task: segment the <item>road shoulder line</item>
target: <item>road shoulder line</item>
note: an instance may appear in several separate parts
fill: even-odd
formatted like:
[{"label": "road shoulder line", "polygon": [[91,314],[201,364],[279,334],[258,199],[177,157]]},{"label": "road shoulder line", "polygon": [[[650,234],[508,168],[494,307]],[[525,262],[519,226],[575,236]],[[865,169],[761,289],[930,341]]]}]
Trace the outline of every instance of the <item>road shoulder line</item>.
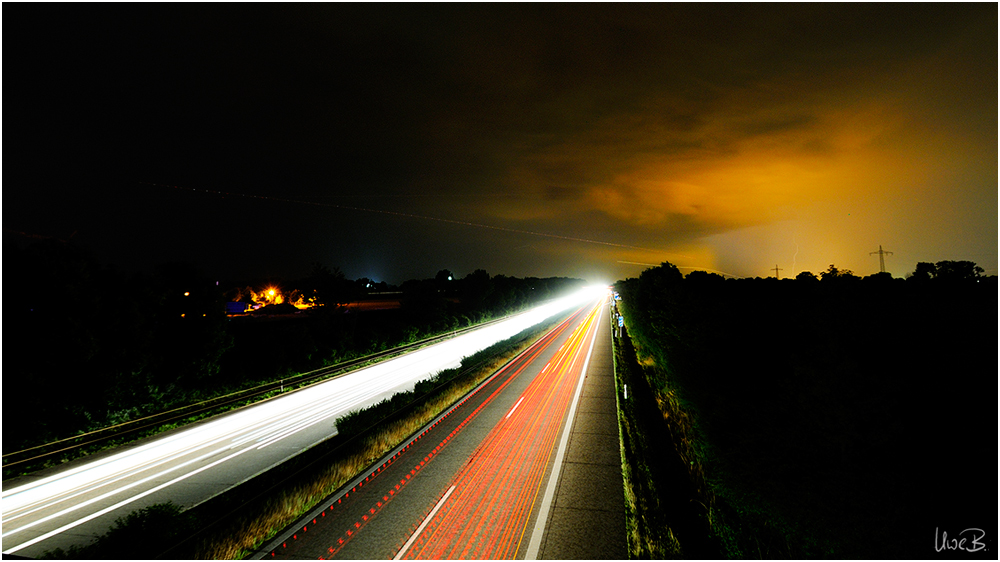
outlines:
[{"label": "road shoulder line", "polygon": [[599,307],[599,316],[593,324],[593,334],[587,356],[584,362],[560,441],[555,460],[548,481],[525,556],[529,560],[537,559],[548,518],[561,472],[578,405],[590,360],[597,338],[597,333],[603,314],[604,307],[602,303]]}]

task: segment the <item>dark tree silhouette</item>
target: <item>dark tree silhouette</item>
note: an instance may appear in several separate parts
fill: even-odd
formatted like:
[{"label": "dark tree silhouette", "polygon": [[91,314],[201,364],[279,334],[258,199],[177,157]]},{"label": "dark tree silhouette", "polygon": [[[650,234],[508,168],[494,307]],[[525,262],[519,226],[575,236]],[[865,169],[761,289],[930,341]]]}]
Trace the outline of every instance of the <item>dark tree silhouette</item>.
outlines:
[{"label": "dark tree silhouette", "polygon": [[838,269],[834,264],[830,264],[829,269],[819,275],[823,281],[830,281],[855,280],[860,279],[851,270],[843,269]]},{"label": "dark tree silhouette", "polygon": [[306,295],[310,289],[318,303],[327,306],[333,306],[349,302],[358,296],[358,291],[354,282],[346,280],[344,275],[336,266],[332,270],[316,261],[307,282],[309,286]]},{"label": "dark tree silhouette", "polygon": [[946,261],[936,262],[934,279],[938,280],[951,282],[968,281],[973,281],[979,279],[985,271],[975,263],[971,261]]},{"label": "dark tree silhouette", "polygon": [[908,278],[909,279],[918,282],[925,282],[931,280],[937,272],[934,264],[925,262],[917,262],[915,270]]},{"label": "dark tree silhouette", "polygon": [[685,278],[686,281],[692,284],[708,285],[725,281],[725,277],[719,274],[698,270],[696,270],[689,273]]},{"label": "dark tree silhouette", "polygon": [[803,271],[796,275],[795,280],[800,281],[808,282],[812,282],[819,281],[819,279],[816,275],[809,271]]},{"label": "dark tree silhouette", "polygon": [[917,262],[914,272],[907,276],[909,280],[917,282],[926,282],[932,280],[943,282],[952,282],[975,281],[981,279],[985,270],[972,261],[958,261],[944,260],[933,264],[925,262]]},{"label": "dark tree silhouette", "polygon": [[[768,536],[783,544],[781,557],[797,558],[926,557],[922,531],[940,524],[960,528],[968,514],[987,521],[991,507],[973,494],[955,494],[947,484],[956,481],[991,481],[991,449],[981,445],[983,427],[992,427],[990,392],[976,392],[996,369],[991,352],[982,353],[982,334],[991,333],[997,295],[994,277],[984,277],[972,262],[941,262],[917,266],[922,276],[936,280],[925,285],[894,281],[887,272],[860,278],[831,264],[820,283],[783,283],[774,279],[731,279],[709,285],[707,276],[691,275],[682,280],[676,267],[668,263],[616,284],[628,334],[640,352],[654,358],[656,367],[645,371],[653,390],[674,396],[691,417],[706,473],[711,477],[718,516],[733,530],[734,554],[753,552]],[[946,445],[963,456],[927,454],[927,443]],[[912,423],[933,409],[934,424]],[[886,544],[885,536],[902,537],[906,540]],[[797,279],[816,279],[805,271]]]}]

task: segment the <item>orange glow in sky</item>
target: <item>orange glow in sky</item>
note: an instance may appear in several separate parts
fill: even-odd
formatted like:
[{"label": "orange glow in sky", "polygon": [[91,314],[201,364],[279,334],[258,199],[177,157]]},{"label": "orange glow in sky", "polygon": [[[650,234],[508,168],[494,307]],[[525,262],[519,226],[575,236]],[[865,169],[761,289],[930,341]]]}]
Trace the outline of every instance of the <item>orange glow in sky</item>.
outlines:
[{"label": "orange glow in sky", "polygon": [[[371,277],[397,284],[447,269],[461,276],[481,268],[492,274],[619,279],[640,274],[646,262],[722,271],[738,276],[765,276],[777,264],[787,276],[835,265],[865,275],[878,272],[877,247],[893,252],[885,267],[900,278],[918,263],[968,259],[998,274],[997,12],[995,3],[769,3],[525,4],[438,5],[257,7],[132,5],[111,15],[69,7],[57,23],[43,9],[23,5],[9,40],[33,45],[31,63],[13,69],[9,103],[23,109],[4,123],[9,137],[21,139],[8,150],[9,202],[7,230],[91,245],[113,262],[192,261],[262,280],[306,275],[313,261],[341,269],[348,278]],[[172,221],[179,213],[188,218],[182,230]]]}]

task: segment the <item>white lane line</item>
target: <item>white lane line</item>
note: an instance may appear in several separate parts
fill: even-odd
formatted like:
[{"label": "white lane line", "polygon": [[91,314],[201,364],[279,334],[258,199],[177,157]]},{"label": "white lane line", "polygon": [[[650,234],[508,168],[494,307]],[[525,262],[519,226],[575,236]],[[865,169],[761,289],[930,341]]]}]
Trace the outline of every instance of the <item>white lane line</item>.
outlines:
[{"label": "white lane line", "polygon": [[400,560],[406,552],[412,545],[436,513],[454,490],[456,486],[452,485],[443,497],[439,501],[417,529],[396,555],[393,560]]},{"label": "white lane line", "polygon": [[523,401],[524,397],[522,396],[515,405],[505,418],[505,420],[509,418],[514,412],[521,403]]},{"label": "white lane line", "polygon": [[554,497],[570,435],[587,370],[596,339],[596,333],[603,315],[603,306],[599,306],[599,316],[594,323],[594,334],[588,352],[581,371],[578,383],[563,432],[557,453],[541,504],[525,557],[526,560],[533,560],[537,559],[544,530]]}]

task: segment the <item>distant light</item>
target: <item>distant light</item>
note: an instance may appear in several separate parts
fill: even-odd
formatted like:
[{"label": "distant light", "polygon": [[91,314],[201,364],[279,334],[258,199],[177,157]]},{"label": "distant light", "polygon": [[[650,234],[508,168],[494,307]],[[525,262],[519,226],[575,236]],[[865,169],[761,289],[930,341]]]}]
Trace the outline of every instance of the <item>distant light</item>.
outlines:
[{"label": "distant light", "polygon": [[190,293],[186,291],[185,293],[184,291],[184,296],[189,296],[190,294]]}]

